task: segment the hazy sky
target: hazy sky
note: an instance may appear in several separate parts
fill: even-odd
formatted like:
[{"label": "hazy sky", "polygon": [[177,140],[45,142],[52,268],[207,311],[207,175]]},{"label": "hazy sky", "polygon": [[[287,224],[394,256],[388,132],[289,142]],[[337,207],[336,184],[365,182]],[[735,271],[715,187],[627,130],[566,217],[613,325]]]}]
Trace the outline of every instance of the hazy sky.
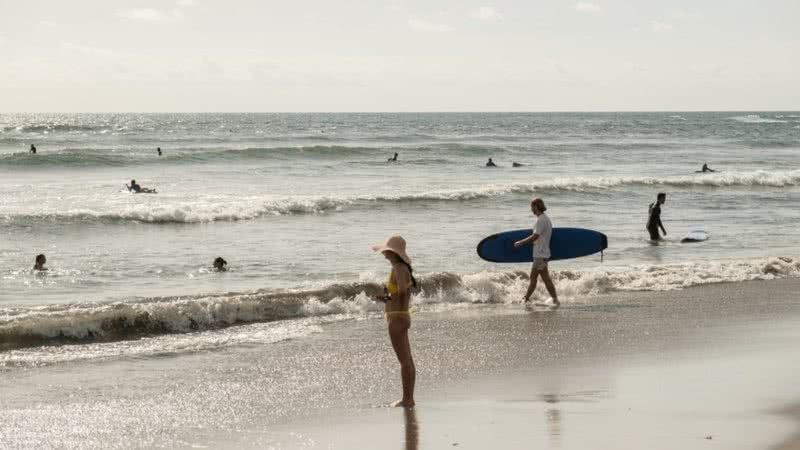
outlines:
[{"label": "hazy sky", "polygon": [[0,0],[0,111],[540,111],[563,110],[800,110],[800,5],[798,0],[723,1],[569,0],[447,1],[215,0]]}]

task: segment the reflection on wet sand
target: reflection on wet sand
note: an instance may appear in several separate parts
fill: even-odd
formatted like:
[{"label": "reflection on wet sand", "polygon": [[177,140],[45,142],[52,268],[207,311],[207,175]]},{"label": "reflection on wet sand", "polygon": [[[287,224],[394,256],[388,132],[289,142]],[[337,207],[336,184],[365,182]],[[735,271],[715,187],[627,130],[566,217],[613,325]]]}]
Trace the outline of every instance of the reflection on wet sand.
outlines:
[{"label": "reflection on wet sand", "polygon": [[559,443],[561,434],[561,410],[556,406],[560,401],[557,395],[553,394],[544,394],[542,397],[545,402],[555,406],[549,407],[545,410],[545,415],[548,432],[551,442],[554,444]]},{"label": "reflection on wet sand", "polygon": [[405,430],[405,450],[417,450],[418,448],[419,433],[416,412],[414,408],[404,408]]}]

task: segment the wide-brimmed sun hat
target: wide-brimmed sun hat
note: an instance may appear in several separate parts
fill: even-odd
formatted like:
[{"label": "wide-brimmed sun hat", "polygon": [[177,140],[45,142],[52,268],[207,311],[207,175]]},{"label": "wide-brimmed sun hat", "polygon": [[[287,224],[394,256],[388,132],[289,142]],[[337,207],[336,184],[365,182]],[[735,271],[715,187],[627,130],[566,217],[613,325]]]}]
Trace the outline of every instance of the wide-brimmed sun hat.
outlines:
[{"label": "wide-brimmed sun hat", "polygon": [[404,238],[398,235],[392,236],[384,243],[372,246],[372,249],[377,252],[390,251],[396,254],[409,265],[411,265],[411,260],[406,251],[406,242]]}]

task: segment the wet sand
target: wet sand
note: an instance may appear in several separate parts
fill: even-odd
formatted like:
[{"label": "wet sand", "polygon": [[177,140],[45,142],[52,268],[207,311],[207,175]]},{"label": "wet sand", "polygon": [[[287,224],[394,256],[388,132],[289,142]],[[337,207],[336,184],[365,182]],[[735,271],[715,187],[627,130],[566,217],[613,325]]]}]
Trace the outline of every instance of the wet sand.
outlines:
[{"label": "wet sand", "polygon": [[798,416],[792,408],[800,399],[798,344],[800,340],[800,279],[712,285],[671,292],[635,292],[601,296],[582,304],[566,304],[558,311],[492,306],[414,316],[411,339],[417,366],[417,406],[412,412],[385,406],[400,396],[398,369],[382,321],[376,318],[328,324],[313,336],[274,344],[230,347],[211,352],[65,364],[33,369],[3,371],[0,387],[0,435],[4,447],[85,447],[89,448],[168,447],[427,449],[468,448],[797,448],[790,440],[798,431]]}]

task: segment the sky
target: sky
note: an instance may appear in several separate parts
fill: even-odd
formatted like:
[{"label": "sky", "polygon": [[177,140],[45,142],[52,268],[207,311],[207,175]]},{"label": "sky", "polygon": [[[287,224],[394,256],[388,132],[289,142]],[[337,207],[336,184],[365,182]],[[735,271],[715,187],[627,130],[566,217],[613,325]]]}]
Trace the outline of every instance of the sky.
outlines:
[{"label": "sky", "polygon": [[523,111],[800,110],[800,0],[725,1],[535,0],[480,1],[318,0],[272,1],[268,0],[0,0],[0,112],[146,112]]}]

